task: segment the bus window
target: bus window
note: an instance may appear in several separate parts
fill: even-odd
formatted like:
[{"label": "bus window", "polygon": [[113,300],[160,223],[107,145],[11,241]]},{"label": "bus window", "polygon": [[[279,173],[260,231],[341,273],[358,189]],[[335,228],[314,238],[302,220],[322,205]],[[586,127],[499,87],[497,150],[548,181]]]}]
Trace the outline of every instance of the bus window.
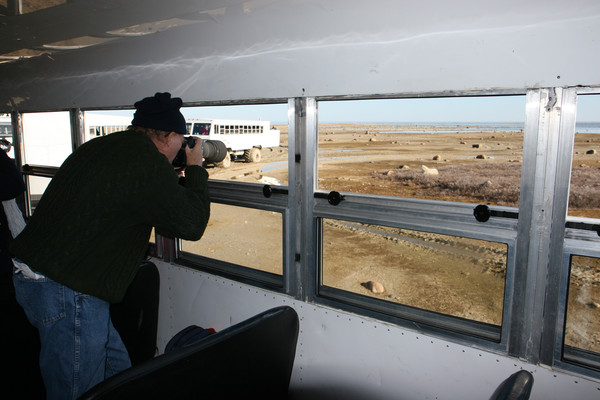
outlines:
[{"label": "bus window", "polygon": [[[564,331],[562,347],[564,359],[577,364],[592,365],[597,368],[600,364],[600,336],[599,332],[600,322],[600,260],[595,252],[583,254],[571,254],[569,260],[566,304],[565,308]],[[596,94],[578,95],[577,102],[577,113],[573,146],[573,156],[569,189],[568,214],[572,222],[587,222],[591,228],[596,227],[600,218],[600,186],[599,182],[600,154],[600,95]],[[578,231],[572,235],[586,235],[587,231]],[[591,237],[598,239],[594,232],[590,230]],[[588,244],[590,237],[582,242]]]},{"label": "bus window", "polygon": [[156,244],[156,234],[154,226],[151,231],[151,234],[149,239],[149,243],[152,244]]},{"label": "bus window", "polygon": [[591,352],[600,353],[600,303],[600,258],[572,255],[571,257],[565,330],[564,344],[568,346]]},{"label": "bus window", "polygon": [[9,114],[0,114],[0,150],[6,152],[10,158],[15,159],[14,148],[12,144],[12,125],[11,118]]},{"label": "bus window", "polygon": [[47,187],[51,180],[51,178],[29,175],[27,179],[29,180],[29,188],[31,199],[31,211],[33,212]]},{"label": "bus window", "polygon": [[491,204],[518,207],[519,199],[525,111],[525,96],[490,97],[434,98],[319,102],[318,153],[318,175],[319,189],[428,199]]},{"label": "bus window", "polygon": [[573,158],[571,176],[568,215],[573,216],[595,218],[600,218],[600,95],[579,95],[577,101],[577,120],[575,129]]},{"label": "bus window", "polygon": [[182,240],[180,246],[182,251],[278,275],[282,275],[283,259],[283,222],[282,213],[214,203],[211,206],[211,214],[209,222],[203,237],[198,241],[194,242]]},{"label": "bus window", "polygon": [[227,157],[223,161],[206,164],[210,179],[273,185],[288,185],[288,179],[288,109],[287,104],[278,104],[223,106],[182,107],[181,111],[190,127],[191,135],[201,135],[203,139],[223,141],[227,150]]},{"label": "bus window", "polygon": [[382,300],[494,325],[500,326],[502,321],[508,244],[470,238],[340,220],[324,219],[322,226],[322,285],[377,298]]},{"label": "bus window", "polygon": [[22,115],[23,135],[24,157],[24,164],[59,167],[66,158],[72,151],[72,146],[70,120],[69,112],[48,112],[44,113],[25,113]]},{"label": "bus window", "polygon": [[210,131],[211,124],[209,123],[203,123],[195,122],[197,123],[193,123],[193,128],[191,132],[192,135],[209,135]]},{"label": "bus window", "polygon": [[134,110],[126,111],[120,110],[118,111],[84,111],[84,129],[86,134],[85,141],[95,138],[117,132],[125,131],[130,124]]}]

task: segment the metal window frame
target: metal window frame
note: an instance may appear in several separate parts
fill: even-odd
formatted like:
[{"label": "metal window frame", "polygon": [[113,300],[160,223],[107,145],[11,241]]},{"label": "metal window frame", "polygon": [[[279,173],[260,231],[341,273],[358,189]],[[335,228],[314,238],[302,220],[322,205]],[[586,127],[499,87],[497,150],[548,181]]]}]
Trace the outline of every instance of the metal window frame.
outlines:
[{"label": "metal window frame", "polygon": [[542,362],[560,369],[600,378],[600,354],[565,345],[565,329],[571,265],[571,259],[574,255],[600,258],[600,234],[592,229],[599,224],[598,219],[568,216],[568,198],[570,191],[570,179],[572,168],[574,146],[577,104],[579,95],[591,94],[600,95],[600,89],[584,87],[570,89],[566,105],[563,109],[564,121],[561,125],[562,132],[560,147],[561,158],[557,168],[559,176],[558,181],[564,183],[557,188],[556,198],[562,203],[556,211],[560,213],[552,230],[551,252],[552,256],[549,266],[548,292],[545,311],[548,316],[544,322],[543,348],[541,350]]},{"label": "metal window frame", "polygon": [[[212,203],[216,203],[282,213],[282,239],[283,247],[282,252],[283,272],[281,276],[263,271],[191,253],[181,250],[181,239],[177,239],[173,255],[171,260],[191,268],[210,272],[219,275],[276,291],[285,293],[290,291],[288,280],[283,278],[289,276],[288,268],[290,253],[289,237],[290,215],[287,196],[283,194],[274,195],[267,199],[264,194],[262,185],[250,183],[211,180],[208,185]],[[282,191],[286,191],[285,187],[281,187]]]},{"label": "metal window frame", "polygon": [[[314,193],[308,193],[308,201],[312,206],[305,218],[307,225],[311,224],[305,233],[305,240],[313,240],[313,248],[320,249],[321,242],[319,222],[323,218],[329,218],[354,221],[442,234],[467,237],[504,243],[508,246],[507,259],[507,268],[503,306],[502,326],[498,327],[400,304],[389,304],[356,294],[320,285],[321,277],[320,254],[312,254],[313,262],[308,268],[314,273],[309,276],[309,283],[315,284],[310,301],[333,307],[349,308],[354,312],[385,320],[413,329],[417,327],[421,331],[452,338],[458,341],[477,345],[497,351],[507,351],[511,321],[510,317],[513,306],[513,293],[516,247],[517,220],[508,218],[492,218],[486,223],[478,222],[474,216],[473,204],[412,198],[404,198],[344,192],[342,202],[333,207],[326,198],[326,192],[316,188],[316,160],[310,160],[313,168],[312,175],[306,178],[305,187],[313,187]],[[308,131],[306,136],[314,137],[304,152],[317,155],[317,131],[310,135]],[[515,213],[516,208],[495,206],[494,209],[502,213]]]},{"label": "metal window frame", "polygon": [[[520,358],[530,362],[599,377],[597,355],[569,349],[564,358],[564,320],[566,308],[569,262],[571,254],[600,256],[597,236],[564,226],[566,222],[582,220],[566,216],[572,159],[577,98],[578,94],[600,94],[600,87],[566,88],[532,88],[525,91],[475,91],[455,93],[426,93],[376,97],[372,96],[312,98],[302,97],[288,99],[289,186],[266,200],[261,185],[231,182],[209,181],[209,189],[214,202],[281,212],[283,217],[283,277],[274,280],[238,266],[227,265],[205,258],[181,258],[174,239],[157,236],[156,253],[164,259],[196,267],[199,263],[206,264],[209,271],[282,292],[301,300],[343,309]],[[344,200],[339,206],[331,206],[325,198],[327,193],[317,189],[318,102],[324,100],[357,100],[375,98],[451,97],[526,94],[526,115],[521,186],[521,198],[517,220],[493,217],[484,226],[472,219],[472,206],[459,203],[440,202],[418,199],[404,199],[344,192]],[[468,226],[475,238],[499,241],[509,245],[503,319],[500,340],[495,341],[477,334],[478,326],[442,315],[440,325],[427,319],[439,316],[398,307],[402,312],[396,315],[378,304],[371,308],[363,306],[355,294],[321,288],[319,268],[320,218],[353,219],[365,222],[447,234],[456,234]],[[22,168],[23,148],[22,113],[11,112],[16,162]],[[70,120],[74,148],[81,144],[83,121],[80,109],[70,109]],[[56,168],[33,166],[26,174],[34,176],[52,176]],[[500,212],[512,213],[515,209],[499,207]]]},{"label": "metal window frame", "polygon": [[517,265],[515,291],[515,306],[512,312],[512,327],[509,348],[509,355],[521,357],[533,363],[540,361],[541,343],[541,327],[544,320],[544,300],[549,259],[550,237],[554,202],[552,196],[555,190],[555,171],[551,164],[557,160],[562,89],[557,88],[530,90],[527,93],[525,135],[518,231],[518,237],[523,238],[517,242]]},{"label": "metal window frame", "polygon": [[[507,248],[507,261],[505,283],[502,295],[503,308],[501,325],[498,326],[402,304],[392,303],[351,292],[344,294],[342,290],[322,285],[322,265],[320,261],[318,295],[319,301],[331,305],[336,301],[349,305],[373,317],[383,314],[389,320],[399,325],[413,329],[417,323],[420,331],[438,334],[440,330],[446,330],[449,335],[461,342],[475,341],[481,345],[499,350],[506,349],[510,320],[508,311],[512,302],[512,292],[515,261],[516,235],[513,231],[492,226],[475,225],[472,221],[472,207],[463,207],[464,213],[456,213],[465,218],[459,223],[460,217],[451,219],[442,223],[434,223],[435,219],[412,217],[410,212],[398,212],[393,208],[381,209],[370,204],[370,211],[365,211],[355,219],[345,214],[319,213],[318,222],[324,218],[340,220],[343,215],[343,221],[351,220],[359,222],[459,237],[465,237],[505,244]],[[324,239],[319,237],[319,249]],[[427,202],[423,202],[424,209],[428,206]],[[461,210],[459,206],[451,211]],[[374,214],[379,215],[373,219]]]},{"label": "metal window frame", "polygon": [[587,235],[587,239],[577,235],[579,237],[569,237],[569,230],[567,230],[567,236],[564,241],[564,250],[560,262],[560,274],[558,278],[560,282],[558,287],[557,296],[559,299],[556,314],[555,325],[553,331],[552,365],[562,369],[568,370],[600,378],[600,354],[577,348],[568,346],[564,343],[565,339],[565,331],[569,285],[571,260],[572,256],[582,256],[600,258],[600,241],[597,234],[591,233]]}]

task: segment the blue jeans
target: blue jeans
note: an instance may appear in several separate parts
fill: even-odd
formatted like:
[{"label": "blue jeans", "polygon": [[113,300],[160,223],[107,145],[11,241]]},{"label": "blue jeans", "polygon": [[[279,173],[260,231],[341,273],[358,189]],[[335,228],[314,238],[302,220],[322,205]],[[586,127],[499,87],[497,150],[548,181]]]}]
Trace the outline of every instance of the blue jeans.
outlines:
[{"label": "blue jeans", "polygon": [[[126,349],[110,318],[110,304],[98,298],[75,291],[47,278],[35,280],[26,277],[21,273],[17,273],[13,277],[17,301],[23,308],[29,320],[39,330],[41,342],[40,365],[48,399],[64,400],[69,399],[75,400],[87,390],[107,378],[130,367],[131,363]],[[15,346],[26,346],[28,343],[14,343]]]}]

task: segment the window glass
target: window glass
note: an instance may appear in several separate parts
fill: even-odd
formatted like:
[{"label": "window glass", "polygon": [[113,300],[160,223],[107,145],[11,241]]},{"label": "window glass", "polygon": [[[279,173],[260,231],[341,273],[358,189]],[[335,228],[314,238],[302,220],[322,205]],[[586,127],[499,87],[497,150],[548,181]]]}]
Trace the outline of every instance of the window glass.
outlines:
[{"label": "window glass", "polygon": [[119,132],[127,129],[130,124],[133,117],[134,110],[114,110],[110,111],[84,111],[84,125],[85,139],[86,141],[94,138],[104,136],[115,132]]},{"label": "window glass", "polygon": [[600,218],[600,95],[579,95],[577,102],[577,114],[576,131],[574,139],[574,151],[571,178],[568,215],[595,218]]},{"label": "window glass", "polygon": [[[192,126],[192,132],[200,131],[202,127],[207,128],[207,124],[212,127],[208,136],[202,135],[203,140],[217,140],[223,142],[227,151],[227,160],[218,162],[206,163],[210,179],[235,181],[275,185],[288,185],[288,108],[287,104],[280,104],[227,106],[190,107],[181,108],[188,123],[204,125]],[[256,129],[258,125],[265,126],[265,131]]]},{"label": "window glass", "polygon": [[271,273],[282,275],[283,259],[283,224],[282,213],[269,211],[212,203],[210,220],[203,236],[199,241],[181,241],[180,249],[186,252]]},{"label": "window glass", "polygon": [[566,319],[565,344],[574,347],[593,352],[600,353],[600,258],[572,255],[571,260],[569,286]]},{"label": "window glass", "polygon": [[518,206],[521,170],[525,108],[525,96],[504,96],[500,97],[471,97],[319,102],[319,126],[318,181],[319,189],[397,196],[514,206]]},{"label": "window glass", "polygon": [[35,209],[44,192],[49,184],[51,180],[51,178],[42,177],[29,175],[28,177],[29,183],[29,187],[31,199],[32,214]]},{"label": "window glass", "polygon": [[[23,14],[28,13],[55,6],[61,5],[67,3],[67,0],[48,0],[43,2],[29,1],[23,1],[22,8],[23,6]],[[5,0],[4,4],[8,3]]]},{"label": "window glass", "polygon": [[324,219],[323,223],[322,266],[322,281],[323,285],[414,307],[501,326],[508,245],[501,243],[418,231],[329,219]]},{"label": "window glass", "polygon": [[68,112],[49,112],[45,113],[26,113],[22,115],[24,156],[24,164],[59,167],[66,158],[72,151],[70,119]]},{"label": "window glass", "polygon": [[[19,2],[22,13],[23,14],[31,13],[37,11],[48,8],[60,5],[67,3],[67,0],[53,0],[35,1],[21,0]],[[3,9],[3,15],[6,15],[6,9],[10,8],[10,4],[8,0],[0,0],[0,5]],[[13,9],[16,8],[13,4]]]},{"label": "window glass", "polygon": [[12,128],[12,124],[10,114],[0,114],[0,150],[6,152],[10,158],[14,159],[15,157],[14,149],[13,145]]},{"label": "window glass", "polygon": [[209,135],[211,127],[211,123],[198,122],[194,122],[196,123],[190,123],[188,124],[192,127],[191,130],[188,126],[188,132],[191,132],[191,134],[196,135]]}]

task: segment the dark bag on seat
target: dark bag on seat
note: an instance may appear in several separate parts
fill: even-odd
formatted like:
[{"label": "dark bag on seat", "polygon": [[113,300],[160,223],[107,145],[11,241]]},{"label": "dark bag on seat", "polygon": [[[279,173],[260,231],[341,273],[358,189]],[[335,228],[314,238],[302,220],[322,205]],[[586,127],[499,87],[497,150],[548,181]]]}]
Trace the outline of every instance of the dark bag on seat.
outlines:
[{"label": "dark bag on seat", "polygon": [[174,349],[187,346],[197,342],[207,336],[215,332],[214,328],[205,329],[196,325],[190,325],[179,332],[175,335],[173,337],[167,344],[164,352],[166,353]]}]

